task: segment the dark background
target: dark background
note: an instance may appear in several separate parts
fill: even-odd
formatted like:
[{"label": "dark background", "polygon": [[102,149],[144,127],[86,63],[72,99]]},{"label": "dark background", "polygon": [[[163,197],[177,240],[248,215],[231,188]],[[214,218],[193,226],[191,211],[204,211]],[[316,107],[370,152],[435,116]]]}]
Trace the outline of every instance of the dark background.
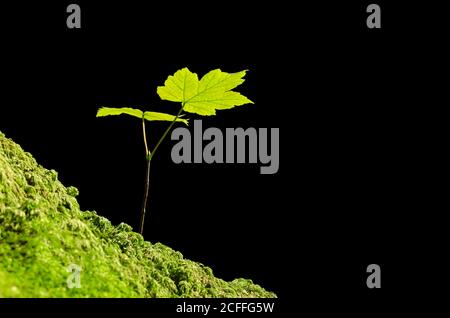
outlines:
[{"label": "dark background", "polygon": [[[248,69],[247,81],[237,89],[256,103],[219,113],[216,117],[203,118],[203,127],[280,127],[280,169],[276,175],[259,175],[259,165],[241,164],[209,165],[205,164],[175,165],[169,157],[173,143],[167,138],[152,163],[151,190],[145,234],[147,240],[163,243],[183,253],[185,257],[211,266],[216,275],[227,280],[245,277],[276,293],[282,300],[299,297],[306,302],[322,299],[342,300],[341,305],[363,304],[372,308],[393,301],[392,296],[405,292],[411,284],[410,265],[418,260],[416,250],[422,248],[416,214],[424,200],[417,190],[422,176],[417,167],[427,118],[421,110],[422,101],[430,104],[432,96],[424,94],[421,84],[432,70],[433,60],[427,57],[431,37],[413,17],[411,7],[376,1],[382,8],[382,30],[369,30],[366,26],[366,8],[369,2],[298,4],[278,3],[245,5],[243,1],[178,3],[76,1],[82,9],[82,29],[67,30],[65,9],[69,2],[56,4],[18,4],[5,9],[3,23],[3,85],[0,130],[32,153],[44,167],[57,170],[61,181],[80,190],[79,201],[83,210],[95,210],[115,223],[125,222],[137,228],[142,195],[145,164],[140,122],[128,117],[95,119],[98,106],[125,107],[176,113],[178,104],[159,100],[155,88],[177,70],[186,66],[201,76],[215,67],[230,72]],[[367,264],[378,263],[382,270],[382,290],[368,290],[365,283]],[[152,146],[164,130],[166,123],[151,123],[147,133]]]}]

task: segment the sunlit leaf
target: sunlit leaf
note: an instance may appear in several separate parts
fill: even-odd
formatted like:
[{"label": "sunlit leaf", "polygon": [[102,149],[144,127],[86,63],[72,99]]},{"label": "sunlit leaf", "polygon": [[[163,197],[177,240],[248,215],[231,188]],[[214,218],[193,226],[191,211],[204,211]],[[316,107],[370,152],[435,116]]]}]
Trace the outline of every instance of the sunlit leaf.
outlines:
[{"label": "sunlit leaf", "polygon": [[193,73],[187,68],[183,68],[167,78],[163,86],[157,87],[157,92],[161,99],[183,103],[185,111],[207,116],[216,114],[216,110],[228,109],[253,102],[239,93],[231,90],[244,82],[245,70],[237,73],[229,73],[223,72],[219,69],[211,71],[205,75],[199,80],[197,74]]},{"label": "sunlit leaf", "polygon": [[[143,118],[149,121],[173,121],[176,116],[164,113],[147,111],[143,113],[141,110],[130,108],[117,108],[101,107],[97,113],[97,117],[102,117],[114,115],[120,115],[124,114],[128,115],[142,119]],[[176,122],[182,122],[187,125],[189,120],[181,118],[177,118]]]}]

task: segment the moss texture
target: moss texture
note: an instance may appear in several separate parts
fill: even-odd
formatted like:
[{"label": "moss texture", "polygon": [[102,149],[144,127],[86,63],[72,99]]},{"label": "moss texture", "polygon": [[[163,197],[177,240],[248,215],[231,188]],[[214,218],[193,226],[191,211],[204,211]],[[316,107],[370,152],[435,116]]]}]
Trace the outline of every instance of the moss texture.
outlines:
[{"label": "moss texture", "polygon": [[[236,279],[230,282],[214,277],[211,269],[198,263],[184,259],[181,253],[159,243],[153,244],[146,241],[128,225],[123,223],[117,226],[112,225],[107,219],[89,211],[81,211],[76,198],[78,191],[75,187],[66,187],[60,182],[55,171],[46,169],[39,165],[32,156],[0,132],[0,297],[277,297],[268,291],[246,279]],[[67,282],[71,274],[67,270],[70,264],[76,264],[81,267],[80,288],[68,288]]]}]

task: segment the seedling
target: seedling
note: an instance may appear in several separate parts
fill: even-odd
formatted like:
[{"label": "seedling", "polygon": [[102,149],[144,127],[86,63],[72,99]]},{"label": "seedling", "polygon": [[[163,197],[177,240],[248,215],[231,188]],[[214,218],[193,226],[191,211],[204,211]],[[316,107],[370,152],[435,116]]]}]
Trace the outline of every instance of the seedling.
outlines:
[{"label": "seedling", "polygon": [[[231,90],[244,82],[245,70],[237,73],[229,73],[223,72],[219,69],[211,71],[205,75],[199,80],[197,74],[192,72],[187,68],[183,68],[167,78],[163,86],[157,87],[157,93],[161,99],[181,103],[181,107],[175,116],[169,114],[157,112],[143,111],[131,108],[117,108],[101,107],[97,113],[97,117],[126,114],[141,119],[147,169],[146,170],[145,188],[140,216],[139,230],[140,234],[143,234],[147,203],[149,195],[150,175],[150,171],[151,161],[154,156],[156,151],[176,122],[181,122],[188,125],[188,120],[183,117],[185,112],[197,114],[203,116],[211,116],[216,114],[216,110],[230,109],[236,106],[248,104],[253,102],[239,93]],[[148,145],[146,134],[145,121],[169,121],[171,122],[151,151]]]}]

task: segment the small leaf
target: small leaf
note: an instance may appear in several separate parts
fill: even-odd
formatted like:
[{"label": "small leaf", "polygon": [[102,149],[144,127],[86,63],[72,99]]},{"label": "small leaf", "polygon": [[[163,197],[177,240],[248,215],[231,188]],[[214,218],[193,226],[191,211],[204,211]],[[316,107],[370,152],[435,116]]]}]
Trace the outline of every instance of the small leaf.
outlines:
[{"label": "small leaf", "polygon": [[[173,121],[176,116],[164,113],[156,112],[149,112],[151,111],[142,112],[141,110],[130,108],[115,108],[101,107],[97,113],[97,117],[101,117],[113,115],[118,115],[125,114],[136,117],[140,119],[144,118],[149,121]],[[188,126],[188,120],[181,118],[177,118],[176,122],[182,122]]]},{"label": "small leaf", "polygon": [[141,110],[130,108],[115,108],[103,107],[98,110],[96,118],[97,117],[101,117],[113,115],[118,115],[125,114],[136,117],[142,119],[143,113]]},{"label": "small leaf", "polygon": [[[172,121],[177,117],[169,114],[157,112],[153,112],[147,111],[144,114],[144,118],[149,121]],[[188,125],[188,120],[186,119],[181,118],[177,118],[176,122],[182,122],[187,125]]]},{"label": "small leaf", "polygon": [[158,87],[157,92],[161,99],[183,103],[185,111],[202,115],[215,115],[217,109],[227,109],[246,104],[253,103],[251,100],[237,92],[231,90],[244,82],[245,70],[237,73],[230,73],[222,72],[219,68],[204,75],[199,82],[197,74],[190,72],[188,68],[183,68],[167,78],[163,86]]}]

